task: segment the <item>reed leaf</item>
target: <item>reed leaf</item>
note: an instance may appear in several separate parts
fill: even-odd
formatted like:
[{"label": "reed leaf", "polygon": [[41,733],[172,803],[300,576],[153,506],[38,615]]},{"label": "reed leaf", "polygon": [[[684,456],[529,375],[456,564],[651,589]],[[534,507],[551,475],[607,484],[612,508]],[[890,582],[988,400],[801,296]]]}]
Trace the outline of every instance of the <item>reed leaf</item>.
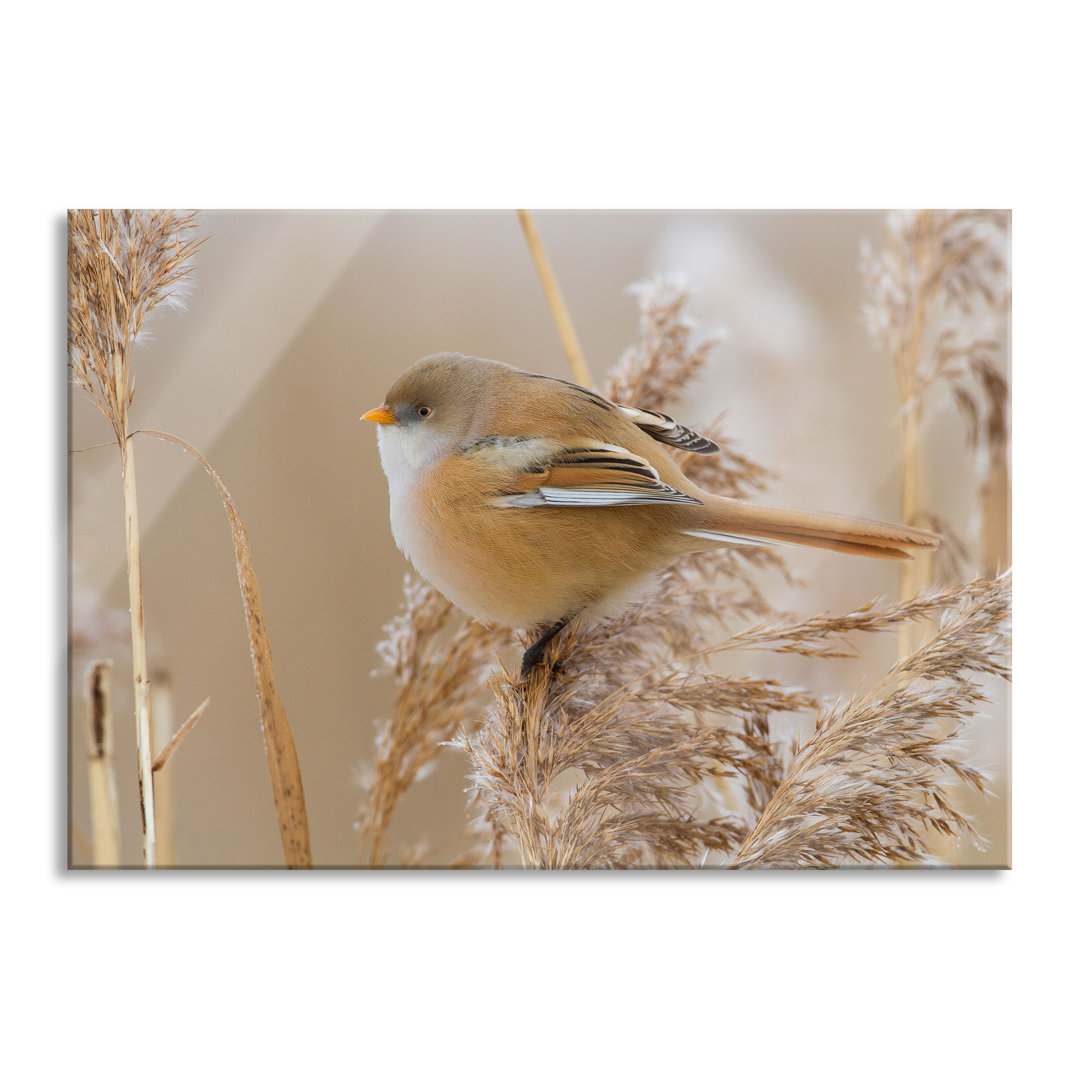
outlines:
[{"label": "reed leaf", "polygon": [[138,433],[172,443],[197,460],[219,491],[230,525],[254,671],[260,719],[285,862],[290,869],[304,869],[313,867],[306,808],[298,758],[286,711],[276,688],[269,637],[266,629],[257,581],[251,559],[250,546],[245,526],[232,497],[214,469],[201,453],[181,438],[161,431],[142,429]]}]

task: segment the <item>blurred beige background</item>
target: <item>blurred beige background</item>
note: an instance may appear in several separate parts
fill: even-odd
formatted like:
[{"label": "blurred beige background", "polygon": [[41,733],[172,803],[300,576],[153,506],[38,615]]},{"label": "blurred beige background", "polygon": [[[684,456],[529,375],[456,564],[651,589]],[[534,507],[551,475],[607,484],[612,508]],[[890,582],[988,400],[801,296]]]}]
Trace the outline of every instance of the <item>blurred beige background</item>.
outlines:
[{"label": "blurred beige background", "polygon": [[[355,866],[357,778],[372,757],[375,719],[389,714],[394,690],[388,677],[372,678],[381,627],[396,614],[406,562],[393,545],[373,426],[359,421],[407,364],[431,352],[455,349],[566,377],[565,361],[514,212],[206,212],[187,311],[155,311],[136,350],[133,425],[173,431],[203,450],[235,498],[250,535],[279,688],[296,737],[317,866]],[[882,244],[883,213],[537,212],[535,218],[595,378],[638,338],[636,305],[626,286],[652,275],[682,273],[697,295],[690,308],[703,334],[723,328],[728,338],[679,417],[693,425],[725,410],[728,430],[746,453],[780,473],[767,501],[881,518],[898,517],[897,435],[892,371],[860,322],[859,241]],[[280,866],[282,862],[228,525],[213,485],[191,460],[164,442],[139,440],[137,460],[151,670],[168,679],[178,722],[209,695],[209,710],[170,763],[178,865],[206,867]],[[115,445],[71,455],[71,678],[70,805],[72,865],[88,863],[89,819],[82,674],[91,659],[113,658],[124,861],[140,862],[120,476]],[[894,565],[800,550],[788,562],[807,585],[799,591],[771,581],[773,603],[799,614],[848,609],[897,591]],[[390,850],[426,838],[437,864],[452,856],[464,826],[464,765],[450,750],[398,808]],[[930,506],[964,536],[973,527],[975,472],[958,417],[943,407],[928,418]],[[1008,862],[1008,718],[1000,706],[979,727],[972,754],[997,774],[995,800],[967,800],[993,845],[983,856],[964,846],[950,861],[996,866]],[[859,639],[866,659],[830,664],[752,656],[746,673],[779,676],[836,700],[895,657],[893,637]],[[75,449],[110,440],[109,426],[79,391],[71,394],[70,445]]]}]

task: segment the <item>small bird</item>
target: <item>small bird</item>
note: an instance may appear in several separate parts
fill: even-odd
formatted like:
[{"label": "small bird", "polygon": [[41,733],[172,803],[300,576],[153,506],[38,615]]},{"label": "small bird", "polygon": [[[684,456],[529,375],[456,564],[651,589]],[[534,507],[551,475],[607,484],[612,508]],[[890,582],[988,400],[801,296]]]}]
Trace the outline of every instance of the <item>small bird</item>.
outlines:
[{"label": "small bird", "polygon": [[682,555],[719,546],[784,543],[887,559],[906,559],[937,546],[940,537],[923,530],[853,518],[756,505],[706,492],[684,476],[668,448],[708,455],[719,451],[717,444],[660,413],[617,404],[578,384],[524,371],[501,362],[443,352],[417,361],[399,377],[382,403],[362,416],[377,423],[380,457],[389,485],[391,527],[396,543],[423,578],[464,611],[484,623],[541,633],[522,657],[522,678],[540,659],[547,644],[575,616],[607,618],[643,595],[655,577]]}]

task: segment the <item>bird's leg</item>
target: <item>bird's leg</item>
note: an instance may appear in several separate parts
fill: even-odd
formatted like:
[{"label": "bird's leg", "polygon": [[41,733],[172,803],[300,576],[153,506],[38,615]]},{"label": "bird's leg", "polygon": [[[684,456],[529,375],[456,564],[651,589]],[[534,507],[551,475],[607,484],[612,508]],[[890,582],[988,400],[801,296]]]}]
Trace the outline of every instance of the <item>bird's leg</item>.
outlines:
[{"label": "bird's leg", "polygon": [[573,616],[572,614],[560,620],[543,633],[523,654],[520,677],[523,681],[530,672],[542,658],[547,646],[570,621]]}]

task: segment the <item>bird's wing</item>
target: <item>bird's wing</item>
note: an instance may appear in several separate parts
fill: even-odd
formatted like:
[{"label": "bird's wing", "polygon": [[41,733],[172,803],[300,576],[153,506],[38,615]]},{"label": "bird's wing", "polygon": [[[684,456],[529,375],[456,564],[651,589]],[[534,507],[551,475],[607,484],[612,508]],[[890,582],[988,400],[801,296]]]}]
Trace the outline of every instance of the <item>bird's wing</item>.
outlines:
[{"label": "bird's wing", "polygon": [[663,482],[656,470],[646,459],[619,446],[583,439],[571,443],[549,439],[496,439],[484,439],[466,450],[465,454],[478,454],[499,467],[499,492],[495,498],[495,504],[504,507],[573,506],[610,506],[664,503],[701,504],[699,500]]},{"label": "bird's wing", "polygon": [[588,388],[566,380],[524,372],[527,379],[558,383],[574,392],[569,399],[579,403],[583,399],[605,410],[617,410],[656,440],[681,450],[706,455],[718,453],[720,449],[715,442],[678,423],[669,416],[659,412],[615,404]]},{"label": "bird's wing", "polygon": [[626,406],[618,406],[621,412],[648,434],[657,440],[681,450],[707,455],[718,453],[720,449],[715,442],[680,424],[665,414]]}]

